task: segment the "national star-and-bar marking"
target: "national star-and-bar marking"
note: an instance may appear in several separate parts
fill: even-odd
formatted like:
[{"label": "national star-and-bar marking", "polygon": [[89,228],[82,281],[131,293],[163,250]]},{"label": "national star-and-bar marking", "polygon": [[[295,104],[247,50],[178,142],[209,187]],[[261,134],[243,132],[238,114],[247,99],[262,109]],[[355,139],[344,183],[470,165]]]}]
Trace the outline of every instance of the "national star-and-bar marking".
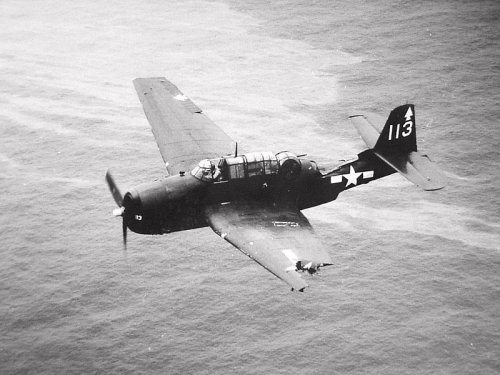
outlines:
[{"label": "national star-and-bar marking", "polygon": [[352,165],[350,167],[349,173],[340,175],[331,176],[331,184],[341,183],[343,182],[343,178],[346,178],[347,182],[345,187],[349,187],[350,185],[354,186],[358,184],[358,179],[361,174],[363,179],[369,179],[373,178],[374,172],[373,170],[369,171],[356,172]]}]

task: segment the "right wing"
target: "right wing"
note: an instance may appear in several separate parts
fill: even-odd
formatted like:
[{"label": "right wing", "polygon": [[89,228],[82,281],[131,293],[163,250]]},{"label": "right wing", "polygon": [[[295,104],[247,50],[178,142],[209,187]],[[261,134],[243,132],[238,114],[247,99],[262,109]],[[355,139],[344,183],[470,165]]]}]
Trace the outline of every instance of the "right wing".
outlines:
[{"label": "right wing", "polygon": [[137,78],[133,82],[147,118],[150,124],[162,157],[167,166],[169,173],[174,174],[192,169],[200,160],[208,158],[215,158],[230,154],[234,151],[232,139],[217,126],[188,98],[174,85],[163,77],[155,78]]},{"label": "right wing", "polygon": [[238,201],[208,206],[205,210],[207,220],[212,229],[224,239],[279,278],[291,286],[293,290],[303,291],[307,284],[299,275],[298,270],[314,273],[319,267],[332,264],[332,260],[306,218],[296,207],[276,206],[254,201]]}]

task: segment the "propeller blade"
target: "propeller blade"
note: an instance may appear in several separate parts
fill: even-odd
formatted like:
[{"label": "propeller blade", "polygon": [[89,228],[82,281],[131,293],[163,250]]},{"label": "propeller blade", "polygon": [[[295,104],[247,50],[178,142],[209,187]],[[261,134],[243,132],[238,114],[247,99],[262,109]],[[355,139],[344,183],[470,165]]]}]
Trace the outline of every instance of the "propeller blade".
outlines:
[{"label": "propeller blade", "polygon": [[123,238],[123,242],[124,248],[126,251],[127,245],[127,226],[126,221],[124,216],[123,218],[122,224]]},{"label": "propeller blade", "polygon": [[113,216],[122,216],[122,228],[123,242],[124,248],[126,251],[127,243],[127,228],[128,230],[127,223],[125,213],[125,208],[123,205],[123,196],[114,180],[114,179],[109,170],[107,170],[105,178],[112,195],[119,208],[113,210]]},{"label": "propeller blade", "polygon": [[108,185],[112,195],[115,201],[120,209],[122,207],[123,199],[123,197],[109,170],[108,170],[106,174],[106,181]]}]

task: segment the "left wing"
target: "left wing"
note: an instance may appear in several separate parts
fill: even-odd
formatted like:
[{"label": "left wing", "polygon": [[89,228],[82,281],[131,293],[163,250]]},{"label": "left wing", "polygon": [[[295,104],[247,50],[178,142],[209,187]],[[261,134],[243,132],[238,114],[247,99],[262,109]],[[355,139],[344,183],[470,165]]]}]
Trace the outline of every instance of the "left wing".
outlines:
[{"label": "left wing", "polygon": [[169,173],[175,174],[181,171],[187,171],[194,167],[201,159],[214,158],[230,154],[233,150],[233,140],[201,112],[203,111],[198,107],[173,84],[163,77],[155,78],[137,78],[133,82],[147,118],[150,124],[162,157],[168,168]]},{"label": "left wing", "polygon": [[279,278],[286,282],[295,290],[303,291],[308,285],[299,275],[298,270],[307,271],[312,274],[321,266],[332,264],[331,258],[316,235],[307,219],[297,208],[288,206],[274,206],[260,202],[239,201],[212,205],[206,208],[205,213],[209,224],[214,231],[224,239]]}]

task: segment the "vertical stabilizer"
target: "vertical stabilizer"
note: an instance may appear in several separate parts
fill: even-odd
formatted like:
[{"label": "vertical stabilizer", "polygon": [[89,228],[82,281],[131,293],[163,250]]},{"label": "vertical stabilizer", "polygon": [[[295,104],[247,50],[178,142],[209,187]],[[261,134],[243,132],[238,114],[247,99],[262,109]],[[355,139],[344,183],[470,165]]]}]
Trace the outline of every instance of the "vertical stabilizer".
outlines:
[{"label": "vertical stabilizer", "polygon": [[385,125],[375,145],[374,150],[382,152],[406,152],[417,151],[415,120],[415,114],[414,105],[408,104],[396,108],[391,112]]}]

